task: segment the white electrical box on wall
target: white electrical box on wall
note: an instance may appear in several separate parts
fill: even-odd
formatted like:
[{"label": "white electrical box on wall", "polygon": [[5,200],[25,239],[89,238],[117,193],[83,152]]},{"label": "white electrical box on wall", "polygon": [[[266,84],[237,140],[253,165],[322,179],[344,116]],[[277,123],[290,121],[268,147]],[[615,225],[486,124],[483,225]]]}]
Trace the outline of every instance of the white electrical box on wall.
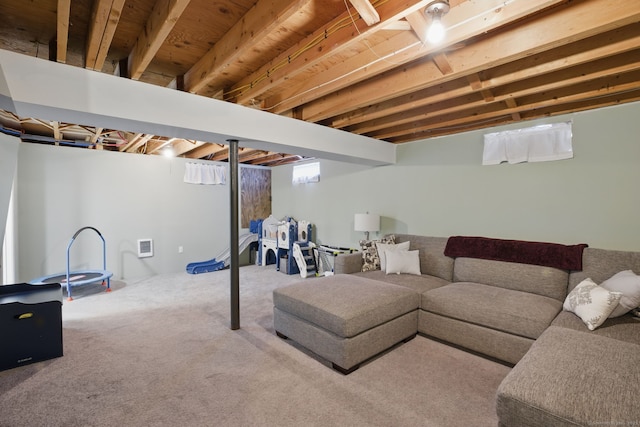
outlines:
[{"label": "white electrical box on wall", "polygon": [[153,256],[153,240],[151,239],[138,239],[137,243],[138,251],[138,257],[140,258],[151,257]]}]

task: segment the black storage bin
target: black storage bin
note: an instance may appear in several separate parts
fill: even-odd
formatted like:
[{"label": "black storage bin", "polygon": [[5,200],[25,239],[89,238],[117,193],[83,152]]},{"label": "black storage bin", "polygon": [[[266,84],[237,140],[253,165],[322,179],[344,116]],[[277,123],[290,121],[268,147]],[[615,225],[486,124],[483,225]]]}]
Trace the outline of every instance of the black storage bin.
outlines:
[{"label": "black storage bin", "polygon": [[0,370],[8,369],[61,356],[63,355],[62,332],[62,289],[59,283],[52,284],[32,285],[24,283],[0,286]]}]

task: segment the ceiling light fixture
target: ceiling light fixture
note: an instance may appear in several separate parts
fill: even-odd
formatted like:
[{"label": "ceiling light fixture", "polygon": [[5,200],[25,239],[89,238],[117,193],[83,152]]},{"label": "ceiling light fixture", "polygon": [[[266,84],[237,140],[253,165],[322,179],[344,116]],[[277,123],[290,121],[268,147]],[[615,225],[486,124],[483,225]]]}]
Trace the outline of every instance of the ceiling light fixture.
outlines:
[{"label": "ceiling light fixture", "polygon": [[450,9],[449,0],[439,0],[431,3],[425,8],[425,14],[431,16],[432,21],[427,31],[426,39],[433,44],[440,44],[444,39],[446,31],[441,21],[442,16],[449,12]]}]

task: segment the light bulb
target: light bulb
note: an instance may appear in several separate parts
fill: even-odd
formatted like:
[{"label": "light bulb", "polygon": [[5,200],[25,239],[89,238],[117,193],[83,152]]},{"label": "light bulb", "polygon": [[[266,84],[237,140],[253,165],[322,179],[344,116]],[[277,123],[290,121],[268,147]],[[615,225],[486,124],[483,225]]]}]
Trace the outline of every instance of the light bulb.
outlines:
[{"label": "light bulb", "polygon": [[442,23],[439,18],[434,18],[432,23],[429,28],[427,32],[427,39],[430,43],[435,44],[439,44],[444,40],[445,34],[445,29]]}]

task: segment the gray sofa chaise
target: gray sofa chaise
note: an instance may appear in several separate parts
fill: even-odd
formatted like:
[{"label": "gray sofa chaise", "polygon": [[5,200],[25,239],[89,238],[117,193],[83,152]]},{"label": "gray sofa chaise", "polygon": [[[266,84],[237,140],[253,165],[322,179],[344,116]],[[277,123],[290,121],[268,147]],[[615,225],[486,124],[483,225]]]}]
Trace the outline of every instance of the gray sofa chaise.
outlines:
[{"label": "gray sofa chaise", "polygon": [[[274,290],[274,326],[279,336],[292,339],[331,362],[334,368],[346,374],[358,368],[360,364],[397,343],[410,339],[417,333],[444,341],[514,366],[497,391],[497,412],[501,426],[640,425],[640,321],[630,314],[608,319],[591,331],[575,313],[566,310],[567,295],[589,278],[599,284],[625,269],[640,273],[640,253],[597,249],[579,245],[568,247],[553,245],[534,247],[530,255],[535,259],[542,253],[553,262],[519,261],[510,260],[521,249],[511,241],[486,239],[491,257],[476,256],[473,252],[475,241],[459,236],[451,238],[396,234],[394,243],[409,245],[408,251],[418,257],[419,274],[393,274],[388,274],[375,263],[385,262],[375,257],[373,265],[360,253],[338,255],[335,261],[335,276],[320,279],[312,285],[305,282]],[[398,262],[396,255],[385,252],[389,261]],[[401,273],[407,265],[399,262]]]}]

